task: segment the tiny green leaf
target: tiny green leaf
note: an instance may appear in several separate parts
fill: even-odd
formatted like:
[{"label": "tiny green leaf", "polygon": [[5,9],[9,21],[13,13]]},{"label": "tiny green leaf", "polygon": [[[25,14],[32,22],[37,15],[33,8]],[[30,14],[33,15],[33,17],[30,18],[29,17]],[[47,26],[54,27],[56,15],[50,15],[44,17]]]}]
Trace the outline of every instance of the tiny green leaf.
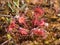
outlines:
[{"label": "tiny green leaf", "polygon": [[8,7],[12,10],[13,13],[14,11],[14,9],[12,8],[10,3],[8,3]]}]

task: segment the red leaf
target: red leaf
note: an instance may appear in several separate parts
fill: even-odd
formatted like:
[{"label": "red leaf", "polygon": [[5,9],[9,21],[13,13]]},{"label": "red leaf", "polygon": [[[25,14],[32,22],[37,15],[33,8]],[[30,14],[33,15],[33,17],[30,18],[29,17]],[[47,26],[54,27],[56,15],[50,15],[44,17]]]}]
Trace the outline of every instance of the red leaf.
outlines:
[{"label": "red leaf", "polygon": [[21,33],[19,34],[26,35],[28,34],[27,29],[21,28],[20,28],[19,32]]},{"label": "red leaf", "polygon": [[38,21],[39,23],[38,19],[34,19],[33,21],[32,19],[33,24],[35,25],[33,26],[38,25]]},{"label": "red leaf", "polygon": [[45,21],[42,19],[41,19],[38,25],[42,26],[45,25]]},{"label": "red leaf", "polygon": [[34,19],[32,21],[34,25],[41,25],[39,24],[43,25],[44,22],[40,21],[39,22],[39,17],[44,14],[44,13],[43,9],[42,9],[38,7],[39,8],[35,8],[34,11],[35,11],[34,15]]},{"label": "red leaf", "polygon": [[18,22],[21,24],[24,24],[25,27],[28,27],[26,23],[26,19],[27,19],[23,14],[22,16],[18,18]]},{"label": "red leaf", "polygon": [[16,27],[15,20],[12,20],[10,23],[9,27],[8,25],[8,30],[10,31],[14,28]]},{"label": "red leaf", "polygon": [[37,29],[38,28],[34,29],[33,28],[32,33],[38,36],[43,36],[44,38],[45,34],[45,30]]},{"label": "red leaf", "polygon": [[35,10],[35,13],[39,13],[41,15],[45,14],[44,13],[43,9],[42,9],[38,7],[38,8],[33,9]]},{"label": "red leaf", "polygon": [[19,23],[24,23],[25,22],[25,18],[26,17],[22,16],[18,18]]}]

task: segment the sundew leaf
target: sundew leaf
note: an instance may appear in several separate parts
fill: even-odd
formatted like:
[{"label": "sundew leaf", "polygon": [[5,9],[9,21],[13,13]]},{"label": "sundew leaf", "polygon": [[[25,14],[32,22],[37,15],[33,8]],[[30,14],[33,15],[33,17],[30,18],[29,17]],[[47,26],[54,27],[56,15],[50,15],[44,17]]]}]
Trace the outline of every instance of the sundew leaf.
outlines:
[{"label": "sundew leaf", "polygon": [[8,6],[12,11],[13,13],[14,11],[14,9],[12,8],[10,3],[8,1]]}]

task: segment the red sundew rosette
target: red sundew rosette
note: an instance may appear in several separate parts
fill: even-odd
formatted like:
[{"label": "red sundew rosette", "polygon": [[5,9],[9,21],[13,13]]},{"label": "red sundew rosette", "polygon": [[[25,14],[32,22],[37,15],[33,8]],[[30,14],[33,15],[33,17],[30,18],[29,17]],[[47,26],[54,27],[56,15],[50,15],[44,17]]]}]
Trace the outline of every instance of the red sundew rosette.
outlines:
[{"label": "red sundew rosette", "polygon": [[45,22],[46,24],[45,20],[41,19],[42,20],[33,20],[34,24],[35,25],[42,27],[40,26],[45,26]]},{"label": "red sundew rosette", "polygon": [[44,40],[47,36],[46,31],[47,33],[47,31],[43,29],[33,28],[35,29],[32,29],[31,33],[32,31],[32,35],[39,36],[41,36]]},{"label": "red sundew rosette", "polygon": [[33,18],[34,18],[32,21],[34,25],[39,25],[37,24],[41,21],[39,21],[39,17],[43,16],[44,14],[44,10],[38,7],[34,9],[34,14]]},{"label": "red sundew rosette", "polygon": [[28,27],[26,23],[26,19],[28,19],[23,15],[19,17],[18,20],[18,21],[20,24],[24,24],[25,27]]},{"label": "red sundew rosette", "polygon": [[24,23],[25,22],[25,18],[26,17],[22,16],[18,18],[19,23]]}]

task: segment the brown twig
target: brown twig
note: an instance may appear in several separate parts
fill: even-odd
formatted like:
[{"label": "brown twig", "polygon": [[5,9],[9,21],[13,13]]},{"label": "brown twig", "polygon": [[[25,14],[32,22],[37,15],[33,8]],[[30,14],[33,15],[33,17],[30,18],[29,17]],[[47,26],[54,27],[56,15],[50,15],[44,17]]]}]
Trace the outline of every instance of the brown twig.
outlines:
[{"label": "brown twig", "polygon": [[0,17],[11,17],[11,15],[6,15],[0,14]]},{"label": "brown twig", "polygon": [[11,39],[9,40],[7,40],[1,44],[0,45],[3,45],[9,42]]}]

